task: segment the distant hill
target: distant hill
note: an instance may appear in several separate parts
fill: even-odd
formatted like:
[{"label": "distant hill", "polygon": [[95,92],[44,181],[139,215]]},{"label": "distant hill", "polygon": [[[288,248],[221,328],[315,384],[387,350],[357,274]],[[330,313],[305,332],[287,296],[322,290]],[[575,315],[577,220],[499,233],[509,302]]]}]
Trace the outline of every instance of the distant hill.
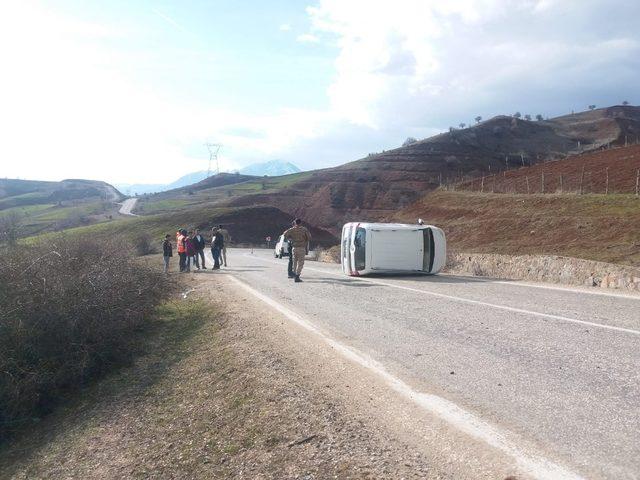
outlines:
[{"label": "distant hill", "polygon": [[[183,187],[197,183],[207,178],[207,171],[199,171],[184,175],[173,182],[166,184],[117,184],[116,186],[120,191],[129,196],[162,192]],[[298,167],[291,163],[277,160],[273,160],[268,162],[253,164],[243,168],[238,173],[247,176],[281,176],[302,171]],[[221,175],[228,174],[223,172]]]},{"label": "distant hill", "polygon": [[112,201],[119,201],[122,197],[121,193],[112,186],[104,182],[78,179],[69,179],[58,182],[14,179],[0,179],[0,210],[14,207],[75,200],[84,200],[97,198]]},{"label": "distant hill", "polygon": [[78,179],[70,179],[57,182],[10,179],[0,179],[0,222],[10,220],[20,224],[21,235],[26,236],[46,231],[59,230],[75,226],[94,223],[107,220],[117,214],[117,202],[123,198],[122,194],[112,186],[104,182]]},{"label": "distant hill", "polygon": [[117,184],[116,186],[120,191],[129,196],[145,194],[156,193],[178,188],[197,183],[206,178],[207,178],[207,171],[199,171],[187,174],[170,183],[164,184]]},{"label": "distant hill", "polygon": [[297,173],[301,171],[298,167],[291,163],[278,160],[274,160],[266,162],[253,164],[243,168],[238,172],[245,175],[262,176],[279,176]]}]

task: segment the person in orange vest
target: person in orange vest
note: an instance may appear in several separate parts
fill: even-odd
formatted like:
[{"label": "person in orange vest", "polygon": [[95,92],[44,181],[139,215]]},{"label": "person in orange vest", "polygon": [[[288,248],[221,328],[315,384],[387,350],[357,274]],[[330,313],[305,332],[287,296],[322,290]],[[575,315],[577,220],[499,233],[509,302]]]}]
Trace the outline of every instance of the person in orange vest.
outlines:
[{"label": "person in orange vest", "polygon": [[183,228],[177,232],[176,236],[177,242],[177,250],[179,258],[179,272],[186,272],[186,263],[187,259],[186,244],[187,232]]}]

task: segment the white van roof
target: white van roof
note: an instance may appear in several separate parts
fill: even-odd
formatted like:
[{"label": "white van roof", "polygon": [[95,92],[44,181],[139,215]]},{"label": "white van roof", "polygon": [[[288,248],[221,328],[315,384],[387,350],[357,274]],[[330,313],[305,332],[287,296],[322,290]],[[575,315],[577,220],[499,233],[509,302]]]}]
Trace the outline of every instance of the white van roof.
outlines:
[{"label": "white van roof", "polygon": [[358,225],[363,228],[367,229],[382,230],[419,230],[429,228],[433,228],[433,225],[429,225],[423,224],[421,225],[417,223],[413,224],[391,223],[383,223],[361,222],[350,222],[349,224],[354,224]]}]

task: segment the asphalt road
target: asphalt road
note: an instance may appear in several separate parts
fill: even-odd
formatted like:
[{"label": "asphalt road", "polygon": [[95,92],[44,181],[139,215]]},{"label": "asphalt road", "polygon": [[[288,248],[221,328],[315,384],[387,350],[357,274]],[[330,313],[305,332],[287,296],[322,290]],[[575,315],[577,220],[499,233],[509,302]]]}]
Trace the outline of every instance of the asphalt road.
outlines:
[{"label": "asphalt road", "polygon": [[376,360],[393,376],[420,391],[442,398],[494,427],[516,443],[531,445],[539,454],[584,478],[640,479],[640,296],[589,291],[447,275],[359,278],[343,276],[338,266],[308,261],[302,275],[304,283],[296,284],[286,278],[287,259],[275,259],[271,251],[229,249],[229,274],[307,321],[333,339]]},{"label": "asphalt road", "polygon": [[138,199],[136,198],[128,198],[122,202],[121,207],[119,211],[120,214],[124,215],[133,216],[137,216],[136,214],[132,213],[132,209],[133,209]]}]

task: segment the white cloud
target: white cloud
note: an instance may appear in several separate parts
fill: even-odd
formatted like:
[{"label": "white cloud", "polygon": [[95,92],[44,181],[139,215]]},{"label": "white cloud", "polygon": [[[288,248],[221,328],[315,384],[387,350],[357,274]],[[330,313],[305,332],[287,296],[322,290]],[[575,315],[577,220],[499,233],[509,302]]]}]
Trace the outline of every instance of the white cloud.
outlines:
[{"label": "white cloud", "polygon": [[298,35],[295,40],[301,43],[319,43],[320,39],[316,36],[312,34],[306,33],[308,34],[304,34]]},{"label": "white cloud", "polygon": [[[296,38],[300,42],[321,43],[336,47],[335,76],[327,91],[330,105],[325,111],[274,106],[270,114],[231,110],[187,101],[134,78],[126,67],[132,52],[114,50],[105,46],[132,34],[120,29],[58,15],[25,2],[9,2],[0,18],[0,137],[1,176],[48,178],[76,176],[121,181],[166,181],[207,166],[206,140],[224,144],[221,159],[223,169],[233,169],[257,160],[284,158],[307,168],[335,165],[399,145],[407,136],[424,137],[462,122],[471,123],[476,115],[488,116],[518,110],[524,113],[551,115],[585,107],[589,104],[605,105],[626,99],[634,103],[640,62],[640,39],[635,22],[640,15],[640,4],[616,0],[467,0],[444,2],[437,0],[397,0],[392,2],[323,0],[307,10],[311,23],[310,31]],[[290,31],[290,24],[281,24],[280,31]]]},{"label": "white cloud", "polygon": [[[224,168],[230,170],[256,159],[260,161],[285,149],[294,141],[321,134],[322,125],[328,121],[328,113],[295,109],[275,109],[271,115],[259,115],[176,100],[154,89],[152,85],[136,83],[123,66],[129,59],[102,45],[97,39],[126,36],[125,32],[115,31],[103,26],[73,20],[29,4],[14,3],[0,20],[0,55],[3,74],[0,78],[0,156],[3,160],[0,176],[51,179],[74,177],[105,179],[115,182],[140,181],[152,182],[172,180],[185,173],[204,168],[208,157],[204,143],[209,139],[225,144],[220,160]],[[254,131],[254,135],[242,135],[242,129]]]},{"label": "white cloud", "polygon": [[280,25],[279,28],[280,31],[290,31],[292,27],[291,26],[290,24],[285,23]]},{"label": "white cloud", "polygon": [[[600,91],[606,94],[612,82],[602,83],[602,69],[613,73],[618,82],[629,82],[631,74],[620,80],[619,72],[630,69],[637,73],[640,59],[639,36],[629,19],[640,13],[640,3],[633,12],[616,7],[615,3],[630,6],[628,2],[558,0],[464,0],[453,2],[434,0],[399,0],[392,2],[321,0],[317,6],[308,8],[313,31],[331,35],[340,50],[335,64],[338,75],[329,90],[333,110],[357,124],[384,130],[395,124],[403,124],[408,128],[419,125],[433,127],[478,113],[483,115],[501,113],[500,109],[538,109],[546,113],[559,102]],[[615,29],[611,12],[625,11]],[[575,90],[575,82],[582,83],[584,88]]]}]

